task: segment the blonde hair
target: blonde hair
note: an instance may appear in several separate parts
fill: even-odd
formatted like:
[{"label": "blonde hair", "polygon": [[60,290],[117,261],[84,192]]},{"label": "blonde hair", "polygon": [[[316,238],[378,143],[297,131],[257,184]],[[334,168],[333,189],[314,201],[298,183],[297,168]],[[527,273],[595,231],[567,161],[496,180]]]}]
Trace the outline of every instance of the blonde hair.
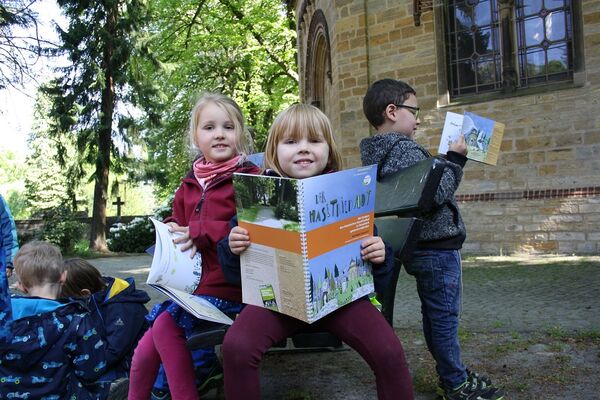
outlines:
[{"label": "blonde hair", "polygon": [[61,251],[56,245],[47,242],[39,241],[32,241],[22,246],[15,256],[14,261],[15,272],[21,285],[26,288],[30,288],[47,284],[59,284],[61,280],[61,276],[64,270],[64,266]]},{"label": "blonde hair", "polygon": [[312,140],[324,138],[329,147],[328,161],[325,169],[336,171],[342,169],[342,158],[340,153],[336,146],[330,121],[326,115],[316,107],[308,104],[294,104],[283,111],[277,116],[269,131],[264,157],[264,164],[265,168],[273,170],[282,176],[286,176],[281,167],[277,155],[277,147],[279,142],[287,138],[296,139],[308,138]]},{"label": "blonde hair", "polygon": [[65,270],[67,271],[66,279],[61,289],[60,297],[78,297],[82,296],[82,290],[87,290],[92,294],[100,291],[106,289],[106,284],[104,279],[98,269],[84,259],[78,258],[72,258],[64,261]]},{"label": "blonde hair", "polygon": [[250,134],[245,124],[243,113],[240,107],[234,100],[227,96],[217,93],[204,93],[196,102],[190,114],[189,139],[191,148],[195,153],[194,155],[201,154],[196,142],[196,132],[198,128],[200,115],[205,106],[209,104],[215,104],[229,116],[234,125],[237,136],[236,143],[236,148],[237,154],[249,154],[252,150]]}]

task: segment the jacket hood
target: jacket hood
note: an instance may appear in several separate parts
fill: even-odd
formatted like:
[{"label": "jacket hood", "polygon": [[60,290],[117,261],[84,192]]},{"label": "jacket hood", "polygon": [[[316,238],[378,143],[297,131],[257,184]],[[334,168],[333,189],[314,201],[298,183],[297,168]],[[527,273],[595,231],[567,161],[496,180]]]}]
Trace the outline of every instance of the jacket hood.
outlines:
[{"label": "jacket hood", "polygon": [[413,140],[399,133],[393,132],[380,134],[363,139],[360,143],[361,158],[363,165],[379,164],[389,151],[394,144],[399,141],[411,141]]},{"label": "jacket hood", "polygon": [[35,297],[15,296],[11,299],[11,304],[13,313],[13,317],[15,320],[32,316],[39,314],[53,311],[65,305],[65,303],[55,300]]},{"label": "jacket hood", "polygon": [[[136,303],[145,304],[150,301],[150,298],[146,291],[136,289],[134,279],[130,277],[123,280],[112,277],[103,277],[107,284],[107,289],[100,292],[94,293],[94,300],[99,304],[112,302],[127,303]],[[118,284],[125,287],[117,292],[113,295],[110,295],[112,287]],[[122,285],[124,281],[127,285]]]}]

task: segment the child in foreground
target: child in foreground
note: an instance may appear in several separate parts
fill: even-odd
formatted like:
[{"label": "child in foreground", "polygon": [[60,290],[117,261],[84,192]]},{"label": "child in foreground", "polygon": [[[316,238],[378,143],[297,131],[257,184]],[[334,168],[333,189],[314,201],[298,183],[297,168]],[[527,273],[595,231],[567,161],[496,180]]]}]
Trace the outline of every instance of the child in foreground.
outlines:
[{"label": "child in foreground", "polygon": [[106,345],[86,307],[80,300],[56,300],[66,276],[60,249],[52,244],[37,241],[28,243],[20,249],[14,259],[14,266],[18,281],[17,287],[28,296],[15,296],[11,297],[12,323],[8,339],[0,340],[0,376],[3,380],[0,386],[0,398],[61,399],[106,399],[110,385],[95,381],[106,371]]},{"label": "child in foreground", "polygon": [[[413,399],[412,383],[400,341],[381,313],[366,298],[347,304],[309,326],[330,331],[358,352],[370,366],[376,376],[378,399]],[[303,104],[296,104],[279,114],[269,132],[265,154],[266,173],[293,178],[306,178],[341,169],[341,156],[335,144],[329,120],[318,108]],[[225,393],[228,400],[256,400],[261,398],[260,386],[259,365],[266,351],[273,345],[309,325],[303,321],[260,307],[247,304],[226,334],[222,347],[225,377]],[[229,238],[219,243],[219,259],[231,280],[239,280],[239,255],[252,243],[246,229],[236,226],[231,231]],[[384,243],[380,237],[374,236],[362,241],[362,258],[372,262],[376,291],[381,290],[390,270]]]},{"label": "child in foreground", "polygon": [[[458,333],[462,278],[460,250],[466,237],[466,230],[454,196],[463,176],[463,168],[466,163],[467,148],[462,134],[458,141],[450,144],[446,157],[447,161],[439,187],[434,198],[435,207],[432,211],[422,216],[423,225],[416,249],[410,259],[402,261],[406,271],[416,278],[423,319],[423,330],[428,348],[435,361],[440,383],[438,392],[446,400],[499,400],[504,398],[504,391],[492,386],[489,378],[468,370],[461,360]],[[363,101],[363,110],[370,123],[377,131],[376,135],[365,139],[360,144],[362,165],[378,164],[380,176],[384,177],[432,156],[427,150],[413,140],[416,130],[420,123],[418,103],[414,89],[404,82],[391,79],[384,79],[374,83],[368,90]]]},{"label": "child in foreground", "polygon": [[106,342],[106,373],[98,380],[110,383],[129,376],[131,361],[135,347],[148,326],[146,303],[151,299],[145,291],[136,289],[133,278],[122,279],[111,277],[103,277],[99,271],[93,265],[81,258],[72,258],[64,261],[67,276],[60,293],[60,298],[85,298],[100,333]]},{"label": "child in foreground", "polygon": [[[165,220],[171,227],[171,231],[183,233],[175,242],[183,243],[182,251],[192,248],[192,254],[200,251],[202,258],[202,277],[194,294],[203,297],[224,312],[230,314],[239,312],[242,308],[240,287],[229,283],[225,278],[217,258],[217,243],[229,234],[229,222],[235,213],[235,206],[232,177],[234,172],[257,173],[260,169],[246,160],[247,145],[244,119],[240,108],[231,98],[218,94],[208,94],[201,98],[192,109],[189,132],[191,141],[200,154],[175,194],[172,215]],[[200,321],[174,303],[168,301],[149,313],[153,323],[141,339],[134,353],[130,377],[129,400],[147,400],[150,396],[161,362],[165,370],[171,396],[175,399],[198,399],[194,368],[190,351],[186,345],[186,338]],[[219,363],[212,351],[212,362]]]}]

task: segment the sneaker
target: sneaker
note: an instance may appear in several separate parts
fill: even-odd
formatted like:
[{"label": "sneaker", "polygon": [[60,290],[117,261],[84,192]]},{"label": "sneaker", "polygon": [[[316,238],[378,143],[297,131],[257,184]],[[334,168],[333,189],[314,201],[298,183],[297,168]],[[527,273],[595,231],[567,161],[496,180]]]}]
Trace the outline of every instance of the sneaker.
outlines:
[{"label": "sneaker", "polygon": [[463,384],[456,388],[452,389],[445,389],[441,399],[446,400],[503,400],[505,396],[504,392],[500,389],[491,386],[485,388],[479,387],[477,383],[467,380]]},{"label": "sneaker", "polygon": [[491,380],[488,376],[479,374],[470,370],[467,367],[466,371],[467,375],[468,375],[467,380],[473,382],[474,382],[479,385],[478,386],[482,388],[491,387],[493,386]]},{"label": "sneaker", "polygon": [[171,398],[170,392],[167,390],[161,390],[159,389],[153,388],[150,399],[153,400],[170,400]]},{"label": "sneaker", "polygon": [[197,387],[198,392],[201,396],[205,394],[211,390],[222,386],[223,384],[224,378],[222,366],[219,362],[215,362],[211,369],[207,374],[202,384]]},{"label": "sneaker", "polygon": [[[486,375],[481,375],[477,373],[472,371],[467,368],[466,370],[467,376],[467,381],[475,384],[477,388],[481,389],[492,388],[494,387],[490,378]],[[444,385],[440,379],[436,388],[436,392],[441,398],[445,392]]]}]

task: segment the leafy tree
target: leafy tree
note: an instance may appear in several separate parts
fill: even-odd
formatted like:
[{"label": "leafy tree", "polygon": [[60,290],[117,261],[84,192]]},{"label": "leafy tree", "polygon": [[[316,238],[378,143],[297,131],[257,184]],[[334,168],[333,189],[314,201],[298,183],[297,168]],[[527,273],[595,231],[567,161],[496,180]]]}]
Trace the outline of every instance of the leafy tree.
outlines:
[{"label": "leafy tree", "polygon": [[58,68],[59,76],[44,88],[52,100],[50,129],[58,146],[58,156],[62,166],[66,163],[65,147],[62,140],[66,138],[75,142],[77,151],[74,166],[70,171],[70,182],[76,183],[84,177],[86,164],[94,166],[93,180],[95,184],[90,241],[90,249],[107,252],[105,233],[109,178],[111,168],[116,172],[124,171],[127,155],[138,137],[133,117],[127,110],[143,108],[151,122],[157,122],[157,112],[152,101],[157,92],[155,87],[146,81],[138,68],[138,59],[149,56],[141,28],[149,21],[145,2],[138,0],[57,0],[63,13],[69,21],[67,30],[57,29],[61,42],[59,50],[53,54],[65,54],[71,62],[66,66]]},{"label": "leafy tree", "polygon": [[28,216],[26,200],[22,183],[26,171],[22,160],[11,150],[0,151],[0,192],[9,205],[12,214],[15,219],[22,219]]},{"label": "leafy tree", "polygon": [[[56,159],[58,155],[56,142],[53,137],[48,134],[49,124],[48,112],[51,106],[48,97],[40,93],[34,106],[32,127],[28,139],[28,144],[30,151],[26,159],[27,170],[25,178],[26,195],[29,207],[34,216],[41,216],[47,210],[71,203],[75,200],[74,187],[69,184],[68,174],[63,169]],[[67,160],[76,158],[75,154],[74,143],[66,146],[63,140],[62,146]]]},{"label": "leafy tree", "polygon": [[50,43],[40,38],[37,26],[38,14],[31,8],[37,0],[3,0],[0,4],[0,90],[9,86],[20,87],[33,75],[31,67],[38,59],[41,53],[41,44],[49,45]]},{"label": "leafy tree", "polygon": [[180,0],[158,0],[153,3],[153,22],[149,30],[155,35],[149,45],[154,53],[159,55],[163,68],[155,79],[160,85],[164,94],[165,109],[163,123],[159,128],[146,131],[150,164],[148,174],[161,188],[162,197],[173,192],[181,178],[189,168],[191,159],[187,144],[187,130],[190,110],[199,93],[203,91],[217,91],[233,97],[243,109],[254,138],[256,151],[261,151],[264,145],[267,132],[275,114],[297,100],[298,78],[295,70],[296,62],[295,23],[293,12],[280,0],[202,0],[195,2]]}]

